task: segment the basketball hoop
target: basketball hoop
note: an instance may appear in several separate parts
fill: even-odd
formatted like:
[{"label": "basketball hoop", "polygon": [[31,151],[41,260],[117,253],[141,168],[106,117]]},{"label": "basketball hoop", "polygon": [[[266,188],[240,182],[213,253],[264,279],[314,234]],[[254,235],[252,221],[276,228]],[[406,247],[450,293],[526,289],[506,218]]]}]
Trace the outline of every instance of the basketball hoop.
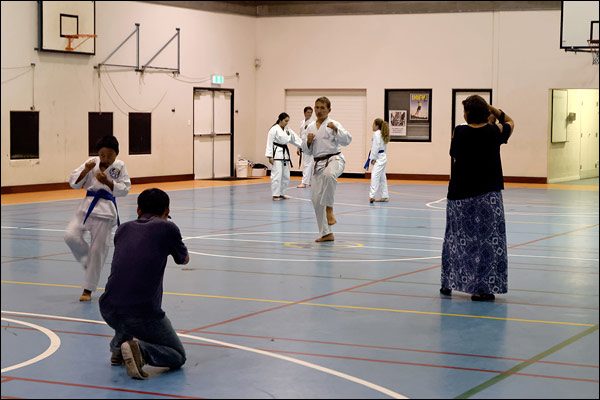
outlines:
[{"label": "basketball hoop", "polygon": [[[64,35],[62,36],[68,39],[67,47],[66,45],[65,50],[67,51],[73,51],[79,47],[84,43],[91,38],[94,38],[98,36],[95,34],[75,34],[73,35]],[[73,42],[76,39],[83,39],[78,45],[74,47],[72,46]]]},{"label": "basketball hoop", "polygon": [[592,54],[592,64],[594,65],[598,65],[599,63],[599,40],[595,39],[597,40],[588,40],[588,44],[590,47],[590,51]]}]

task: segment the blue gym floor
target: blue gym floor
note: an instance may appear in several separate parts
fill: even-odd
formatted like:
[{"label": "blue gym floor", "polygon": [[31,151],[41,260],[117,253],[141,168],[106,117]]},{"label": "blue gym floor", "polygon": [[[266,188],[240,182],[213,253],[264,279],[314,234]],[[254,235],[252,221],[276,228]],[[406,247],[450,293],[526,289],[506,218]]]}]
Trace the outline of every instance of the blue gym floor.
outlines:
[{"label": "blue gym floor", "polygon": [[[2,206],[1,226],[2,294],[2,398],[508,398],[598,398],[599,394],[599,250],[598,181],[591,185],[507,185],[504,195],[509,253],[509,292],[492,303],[471,302],[469,295],[455,292],[450,299],[439,295],[441,249],[445,225],[446,183],[390,181],[390,203],[368,203],[368,180],[342,179],[336,193],[334,243],[313,243],[318,234],[309,189],[297,189],[293,180],[286,201],[271,202],[269,180],[247,183],[232,182],[222,187],[170,190],[172,219],[180,227],[192,260],[183,268],[168,259],[163,307],[183,340],[188,359],[183,369],[166,373],[150,367],[151,378],[141,382],[128,377],[123,367],[110,367],[109,341],[113,331],[103,323],[98,308],[99,291],[94,293],[91,304],[78,302],[83,272],[63,241],[64,230],[80,200],[42,201]],[[137,191],[118,201],[121,221],[135,219]],[[99,284],[103,288],[110,270],[112,246]]]}]

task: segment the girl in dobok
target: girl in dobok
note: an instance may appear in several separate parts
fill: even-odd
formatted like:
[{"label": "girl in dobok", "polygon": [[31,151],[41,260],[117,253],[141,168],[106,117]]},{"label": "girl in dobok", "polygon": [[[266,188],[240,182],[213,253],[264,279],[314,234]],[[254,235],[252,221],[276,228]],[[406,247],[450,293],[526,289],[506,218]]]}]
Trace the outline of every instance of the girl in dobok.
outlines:
[{"label": "girl in dobok", "polygon": [[[387,144],[390,140],[389,127],[388,123],[380,118],[374,120],[372,128],[374,132],[372,139],[372,144],[368,162],[373,166],[371,177],[369,199],[369,203],[378,202],[385,202],[389,201],[388,186],[386,176],[386,166],[387,162],[386,151]],[[378,193],[382,196],[377,197]]]}]

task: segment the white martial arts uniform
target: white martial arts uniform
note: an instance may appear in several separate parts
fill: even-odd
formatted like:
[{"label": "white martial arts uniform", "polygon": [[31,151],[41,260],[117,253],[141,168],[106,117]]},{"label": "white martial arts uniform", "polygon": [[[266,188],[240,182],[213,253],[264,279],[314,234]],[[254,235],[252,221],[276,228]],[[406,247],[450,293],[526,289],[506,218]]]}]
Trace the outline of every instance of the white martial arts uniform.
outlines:
[{"label": "white martial arts uniform", "polygon": [[[93,292],[97,287],[101,271],[108,253],[112,227],[117,224],[117,210],[112,201],[100,198],[84,224],[85,216],[94,198],[94,196],[86,196],[81,202],[72,219],[67,227],[64,239],[75,257],[85,267],[85,276],[83,288]],[[74,170],[68,179],[70,186],[75,189],[83,188],[89,191],[97,191],[102,189],[116,197],[121,197],[127,195],[131,187],[131,181],[123,161],[117,160],[104,171],[108,179],[114,186],[113,190],[96,179],[96,175],[100,170],[100,157],[94,157],[87,160],[81,166]],[[85,164],[93,159],[97,165],[80,181],[75,183],[80,174],[85,168]],[[89,231],[91,235],[90,245],[84,239],[84,231]]]},{"label": "white martial arts uniform", "polygon": [[[303,153],[302,156],[303,165],[302,178],[302,184],[309,186],[311,181],[312,176],[314,167],[314,160],[312,155]],[[308,127],[315,119],[312,117],[307,121],[306,119],[301,122],[300,127],[300,135],[304,143],[306,140],[306,131]]]},{"label": "white martial arts uniform", "polygon": [[[322,123],[317,130],[316,120],[310,124],[306,131],[306,135],[312,132],[315,136],[309,148],[306,141],[302,141],[302,148],[305,154],[311,154],[314,158],[314,168],[312,180],[312,201],[316,217],[319,230],[322,237],[332,233],[331,228],[327,221],[326,212],[326,207],[333,207],[335,192],[337,184],[337,178],[343,173],[345,166],[345,159],[340,150],[342,146],[346,146],[351,143],[352,137],[350,133],[337,121],[327,118]],[[337,127],[337,132],[327,126],[330,121]]]},{"label": "white martial arts uniform", "polygon": [[369,197],[374,199],[378,193],[381,192],[381,199],[389,199],[387,180],[386,179],[386,167],[387,161],[386,152],[386,145],[382,138],[381,131],[377,130],[373,135],[370,156],[370,160],[376,160],[372,170],[371,177]]},{"label": "white martial arts uniform", "polygon": [[278,123],[271,127],[268,133],[265,156],[274,158],[271,170],[271,188],[273,197],[282,197],[290,182],[290,167],[291,161],[289,149],[285,149],[289,143],[300,148],[302,142],[299,136],[291,129],[287,127],[283,130]]}]

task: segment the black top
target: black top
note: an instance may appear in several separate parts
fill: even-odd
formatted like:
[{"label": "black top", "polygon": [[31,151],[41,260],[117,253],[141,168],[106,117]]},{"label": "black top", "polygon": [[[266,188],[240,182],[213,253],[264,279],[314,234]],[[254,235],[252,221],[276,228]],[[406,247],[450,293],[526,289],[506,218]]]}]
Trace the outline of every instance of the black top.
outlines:
[{"label": "black top", "polygon": [[486,193],[504,189],[503,175],[500,154],[500,146],[508,141],[511,133],[510,125],[503,124],[503,133],[496,125],[488,124],[477,129],[467,125],[460,125],[455,128],[450,149],[451,163],[451,173],[447,197],[450,201],[473,197]]},{"label": "black top", "polygon": [[111,270],[104,294],[100,298],[100,307],[112,309],[117,313],[129,316],[152,317],[160,318],[165,314],[161,308],[163,291],[163,278],[168,256],[172,254],[174,261],[178,264],[183,264],[188,253],[179,229],[174,223],[152,215],[143,215],[136,220],[124,223],[117,229],[114,239],[115,247]]}]

